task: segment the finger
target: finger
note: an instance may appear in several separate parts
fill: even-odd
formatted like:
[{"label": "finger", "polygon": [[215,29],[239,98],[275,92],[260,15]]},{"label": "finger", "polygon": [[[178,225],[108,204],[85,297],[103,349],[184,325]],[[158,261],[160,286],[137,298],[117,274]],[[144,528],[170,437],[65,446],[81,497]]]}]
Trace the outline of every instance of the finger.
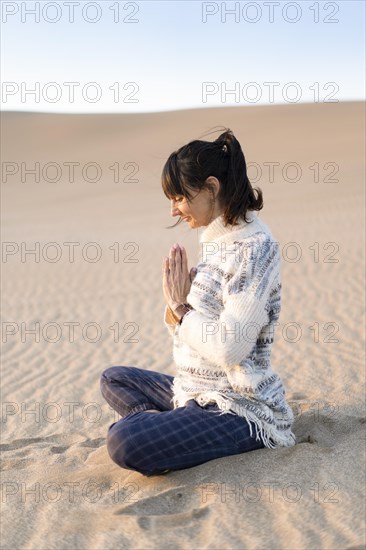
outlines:
[{"label": "finger", "polygon": [[176,256],[176,264],[178,268],[182,273],[184,275],[188,278],[188,269],[187,254],[183,245],[178,249],[179,251]]},{"label": "finger", "polygon": [[182,245],[181,250],[181,264],[182,270],[185,275],[188,275],[188,265],[187,254],[185,249]]},{"label": "finger", "polygon": [[169,259],[171,259],[175,257],[176,252],[174,248],[175,247],[171,247],[169,251]]},{"label": "finger", "polygon": [[181,251],[179,245],[177,245],[177,248],[173,249],[173,258],[174,264],[177,269],[181,269]]},{"label": "finger", "polygon": [[168,279],[169,277],[169,258],[164,258],[162,269],[163,273],[163,279]]},{"label": "finger", "polygon": [[170,269],[174,269],[177,261],[175,248],[171,247],[169,255],[169,261]]}]

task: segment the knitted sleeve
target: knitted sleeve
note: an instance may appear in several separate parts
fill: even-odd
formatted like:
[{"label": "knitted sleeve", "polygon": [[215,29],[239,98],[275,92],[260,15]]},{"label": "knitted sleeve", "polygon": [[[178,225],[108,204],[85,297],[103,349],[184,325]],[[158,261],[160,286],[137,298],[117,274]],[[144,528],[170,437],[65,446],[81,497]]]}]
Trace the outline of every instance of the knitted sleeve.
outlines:
[{"label": "knitted sleeve", "polygon": [[280,253],[278,243],[265,233],[262,239],[244,247],[240,260],[236,262],[237,268],[233,275],[223,288],[223,308],[218,320],[214,321],[195,310],[191,311],[183,320],[182,324],[175,327],[175,334],[178,339],[190,346],[209,361],[222,367],[228,372],[241,361],[247,357],[255,346],[258,336],[262,328],[269,322],[269,304],[271,291],[275,285],[279,283]]}]

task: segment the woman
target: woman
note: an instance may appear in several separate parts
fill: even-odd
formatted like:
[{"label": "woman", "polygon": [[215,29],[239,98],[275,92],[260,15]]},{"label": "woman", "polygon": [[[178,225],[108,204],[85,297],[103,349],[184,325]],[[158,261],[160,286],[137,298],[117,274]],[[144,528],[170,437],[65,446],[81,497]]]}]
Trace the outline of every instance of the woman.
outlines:
[{"label": "woman", "polygon": [[287,447],[295,444],[295,437],[292,431],[293,413],[285,399],[285,390],[280,378],[271,368],[270,357],[275,327],[279,318],[281,293],[279,248],[269,229],[254,212],[263,208],[262,192],[258,188],[256,196],[248,178],[245,159],[240,145],[230,129],[226,129],[214,142],[194,140],[170,155],[163,169],[162,180],[163,192],[171,200],[172,216],[178,216],[192,228],[204,227],[200,240],[200,263],[188,273],[187,256],[184,248],[174,244],[163,264],[163,292],[165,300],[164,322],[173,338],[173,355],[177,370],[175,377],[130,366],[117,366],[106,369],[101,376],[101,392],[110,405],[123,417],[109,427],[107,445],[111,459],[122,467],[139,472],[147,476],[195,466],[216,458],[267,448]]}]

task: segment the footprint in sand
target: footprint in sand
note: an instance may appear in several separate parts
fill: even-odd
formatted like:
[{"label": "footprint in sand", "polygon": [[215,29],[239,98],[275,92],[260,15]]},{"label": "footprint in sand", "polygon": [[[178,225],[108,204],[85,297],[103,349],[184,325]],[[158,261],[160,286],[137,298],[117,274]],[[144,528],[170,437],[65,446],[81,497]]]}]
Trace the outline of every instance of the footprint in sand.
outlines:
[{"label": "footprint in sand", "polygon": [[188,524],[193,520],[197,520],[205,517],[210,514],[210,510],[208,506],[203,507],[205,508],[195,508],[189,511],[181,513],[173,514],[162,516],[142,516],[138,517],[137,522],[140,528],[148,530],[152,528],[156,528],[160,526],[169,526],[173,528],[176,526]]},{"label": "footprint in sand", "polygon": [[199,494],[193,491],[189,491],[185,488],[174,488],[161,493],[159,495],[145,498],[126,506],[115,512],[115,515],[129,515],[138,516],[138,523],[141,528],[148,529],[153,525],[157,525],[160,522],[165,525],[176,525],[183,524],[189,521],[203,517],[210,513],[208,505],[202,507],[201,499]]},{"label": "footprint in sand", "polygon": [[37,453],[33,451],[35,447],[43,450],[48,449],[51,454],[60,456],[60,460],[64,461],[68,458],[63,455],[69,451],[74,452],[79,448],[81,452],[84,447],[84,453],[81,459],[85,462],[90,454],[105,444],[105,438],[87,439],[83,441],[76,441],[81,435],[73,434],[66,436],[64,434],[56,435],[50,436],[18,439],[8,443],[0,445],[0,451],[7,454],[6,458],[3,457],[1,464],[1,470],[23,469],[36,461]]},{"label": "footprint in sand", "polygon": [[61,446],[57,447],[55,446],[50,448],[50,452],[54,453],[55,454],[61,454],[68,450],[70,448],[67,446]]},{"label": "footprint in sand", "polygon": [[103,438],[89,439],[88,439],[85,441],[78,444],[79,447],[87,447],[96,448],[100,447],[105,444],[106,439],[104,436]]},{"label": "footprint in sand", "polygon": [[0,451],[9,451],[21,448],[30,445],[34,443],[44,442],[49,438],[30,438],[26,439],[21,439],[15,440],[12,442],[8,444],[4,444],[0,445]]}]

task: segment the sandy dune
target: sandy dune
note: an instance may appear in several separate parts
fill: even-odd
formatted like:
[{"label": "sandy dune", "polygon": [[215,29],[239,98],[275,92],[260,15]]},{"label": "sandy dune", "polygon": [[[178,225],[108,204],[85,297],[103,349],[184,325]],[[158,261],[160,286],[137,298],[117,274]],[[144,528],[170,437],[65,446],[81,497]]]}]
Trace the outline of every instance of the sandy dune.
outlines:
[{"label": "sandy dune", "polygon": [[[365,374],[365,206],[364,135],[365,105],[361,102],[205,109],[149,114],[117,115],[65,115],[2,113],[2,242],[2,516],[1,549],[205,549],[361,549],[365,540],[364,517],[365,413],[363,401]],[[199,230],[164,228],[173,223],[168,202],[161,190],[160,173],[168,154],[191,139],[199,138],[214,125],[230,126],[242,144],[253,185],[262,188],[266,205],[260,214],[282,247],[282,312],[272,355],[272,366],[285,382],[288,400],[296,414],[296,447],[273,450],[265,449],[211,461],[200,466],[150,478],[118,467],[110,460],[104,443],[108,426],[118,418],[99,393],[99,374],[110,365],[131,365],[175,375],[171,338],[163,324],[164,303],[161,287],[161,263],[174,241],[187,247],[190,268],[197,262]],[[74,181],[70,180],[67,165],[76,161]],[[39,163],[39,180],[27,172]],[[120,168],[119,182],[112,181],[116,170],[117,162]],[[272,179],[267,163],[277,163]],[[70,242],[75,242],[73,263],[70,259]]]}]

